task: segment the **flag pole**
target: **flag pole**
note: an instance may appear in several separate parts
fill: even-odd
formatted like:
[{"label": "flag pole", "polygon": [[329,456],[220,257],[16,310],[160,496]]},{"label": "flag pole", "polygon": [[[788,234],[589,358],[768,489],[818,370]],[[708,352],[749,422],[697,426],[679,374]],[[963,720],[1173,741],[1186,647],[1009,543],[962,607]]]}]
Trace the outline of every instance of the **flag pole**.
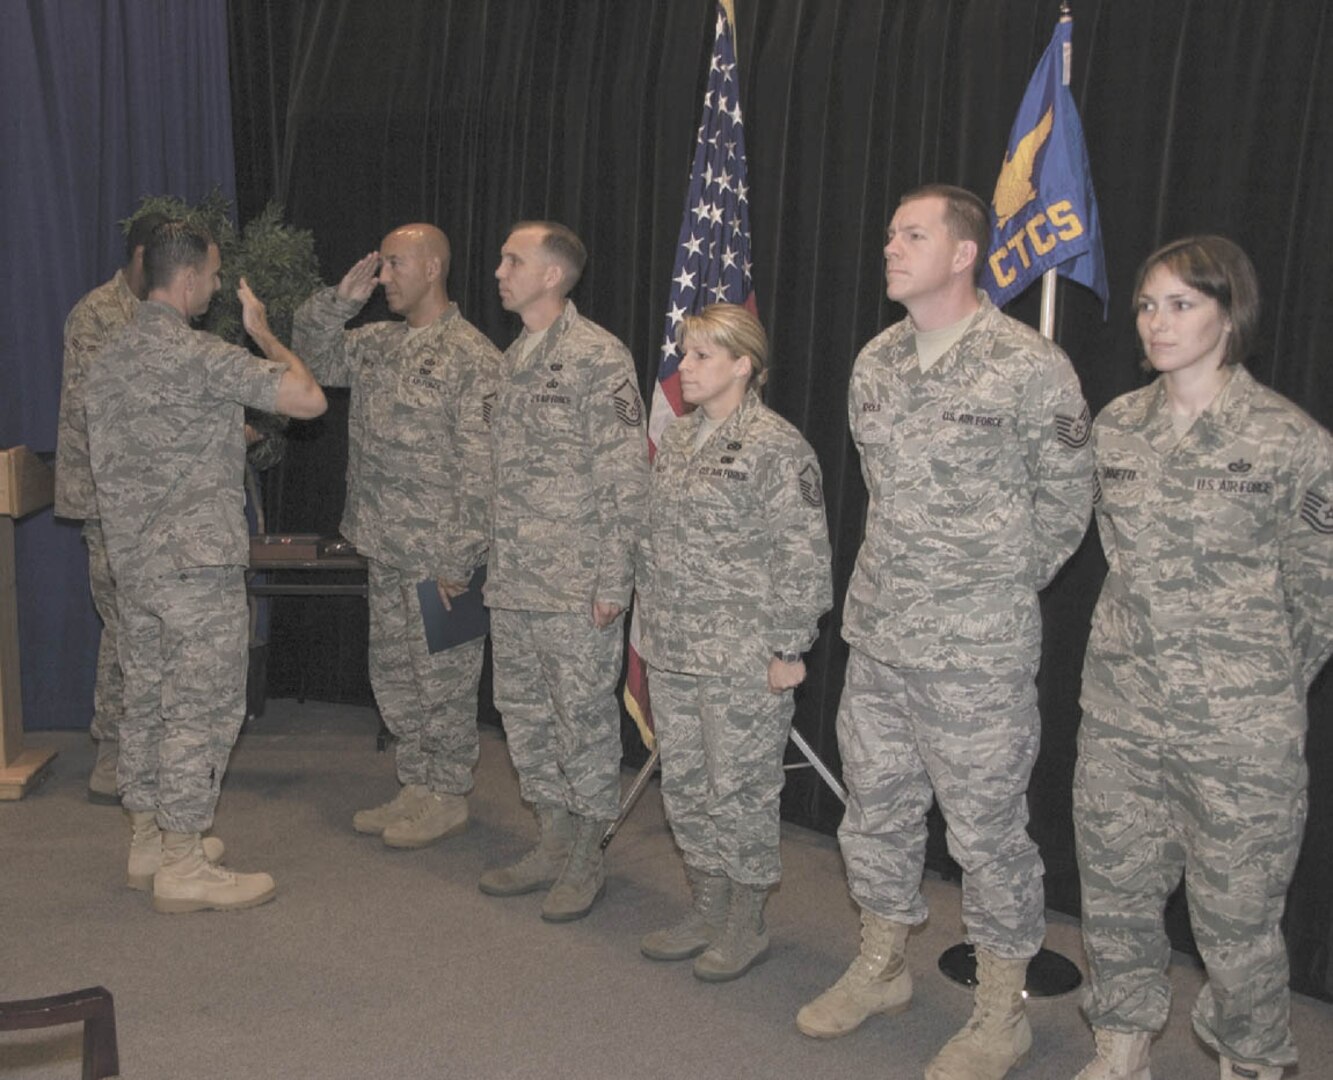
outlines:
[{"label": "flag pole", "polygon": [[[641,708],[636,693],[631,687],[631,676],[637,659],[633,654],[635,638],[631,628],[630,643],[630,673],[627,677],[624,704],[639,728],[650,754],[621,799],[617,817],[603,833],[601,847],[606,848],[619,830],[660,763],[660,751],[651,735],[647,722],[647,710]],[[845,804],[847,800],[847,793],[837,779],[793,725],[789,732],[790,740],[838,799]],[[738,53],[734,0],[717,0],[729,29],[733,53]],[[743,305],[757,316],[751,290]],[[654,415],[659,404],[671,408],[664,397],[660,402],[654,397]],[[649,436],[651,454],[654,437],[654,430],[650,421]],[[669,332],[663,347],[670,349],[672,340]],[[748,255],[744,275],[749,276]],[[739,103],[736,124],[739,125]],[[738,62],[733,54],[733,67]],[[646,682],[639,684],[646,691]],[[799,764],[786,768],[805,767]],[[748,222],[744,228],[748,237]],[[709,114],[705,108],[705,121]],[[701,126],[700,139],[704,136]],[[686,273],[682,264],[681,273]],[[687,199],[687,221],[689,212]]]},{"label": "flag pole", "polygon": [[[1081,984],[1082,976],[1077,967],[1063,955],[1042,947],[1029,962],[1025,974],[1023,997],[1053,997],[1071,992]],[[966,987],[976,986],[977,970],[974,946],[965,942],[946,949],[938,959],[938,968],[951,980]],[[1054,321],[1058,269],[1053,266],[1042,274],[1042,286],[1039,331],[1047,339],[1054,340]],[[1062,59],[1062,85],[1069,87],[1071,79],[1072,44],[1064,44]],[[1061,0],[1059,24],[1072,23],[1072,14],[1068,0]]]},{"label": "flag pole", "polygon": [[[793,723],[789,733],[789,739],[797,748],[804,757],[809,766],[822,778],[836,797],[845,805],[847,801],[846,791],[834,776],[828,767],[799,732]],[[720,0],[731,28],[733,45],[737,54],[737,63],[739,63],[739,55],[738,32],[735,15],[734,0]],[[786,766],[790,768],[800,766]]]},{"label": "flag pole", "polygon": [[[1039,332],[1050,340],[1054,340],[1054,327],[1058,270],[1054,266],[1043,273],[1039,324]],[[1064,50],[1062,68],[1062,84],[1069,87],[1071,80],[1072,56],[1072,45],[1067,45]],[[1059,23],[1072,23],[1072,13],[1068,0],[1062,0]]]}]

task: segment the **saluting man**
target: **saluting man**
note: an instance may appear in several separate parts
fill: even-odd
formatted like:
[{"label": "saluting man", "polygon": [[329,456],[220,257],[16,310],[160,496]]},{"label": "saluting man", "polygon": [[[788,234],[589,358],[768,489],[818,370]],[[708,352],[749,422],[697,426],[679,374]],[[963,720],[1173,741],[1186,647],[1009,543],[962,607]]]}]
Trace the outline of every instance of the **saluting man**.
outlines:
[{"label": "saluting man", "polygon": [[244,406],[303,419],[325,412],[325,396],[301,360],[271,333],[264,306],[242,278],[238,291],[244,327],[267,359],[190,327],[189,320],[203,315],[220,285],[219,247],[203,227],[173,220],[155,227],[143,250],[147,298],[93,361],[87,381],[86,411],[91,467],[118,603],[125,710],[121,728],[117,782],[132,828],[126,881],[134,888],[152,889],[154,909],[173,913],[249,907],[273,898],[276,884],[268,873],[236,873],[215,864],[220,846],[205,843],[231,750],[243,722],[249,624],[244,575],[249,561],[249,536],[243,512]]},{"label": "saluting man", "polygon": [[[485,640],[480,638],[434,653],[429,652],[418,584],[432,579],[445,605],[466,589],[474,570],[485,562],[489,449],[488,414],[501,354],[450,302],[446,286],[451,252],[447,236],[432,224],[404,224],[386,236],[379,250],[362,257],[335,287],[317,292],[296,311],[293,337],[323,385],[351,387],[347,489],[341,531],[368,560],[369,669],[376,702],[387,727],[396,735],[397,793],[387,803],[355,813],[352,827],[395,848],[420,848],[465,830],[479,744],[475,713]],[[347,330],[343,328],[381,284],[390,310],[403,318]]]}]

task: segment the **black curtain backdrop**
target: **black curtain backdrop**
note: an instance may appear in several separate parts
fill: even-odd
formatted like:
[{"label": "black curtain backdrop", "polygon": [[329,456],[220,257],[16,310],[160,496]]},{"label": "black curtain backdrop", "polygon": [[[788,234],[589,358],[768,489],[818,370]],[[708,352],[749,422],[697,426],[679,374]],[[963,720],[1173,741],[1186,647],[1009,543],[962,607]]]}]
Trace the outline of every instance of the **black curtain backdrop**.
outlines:
[{"label": "black curtain backdrop", "polygon": [[[230,197],[234,189],[228,61],[228,21],[224,0],[180,4],[147,0],[6,0],[0,37],[0,93],[3,133],[0,155],[0,232],[6,249],[0,280],[0,448],[22,443],[38,453],[54,452],[61,381],[64,318],[81,295],[110,278],[125,261],[123,235],[118,225],[146,194],[173,193],[193,202],[217,187]],[[90,724],[98,625],[89,592],[87,555],[77,524],[55,520],[49,508],[23,520],[15,530],[24,717],[27,728],[81,728]]]},{"label": "black curtain backdrop", "polygon": [[[519,329],[498,305],[492,273],[510,222],[525,217],[563,219],[585,237],[592,261],[574,296],[581,310],[622,338],[635,355],[645,396],[652,383],[714,19],[714,0],[424,0],[377,6],[346,0],[284,4],[230,0],[238,196],[243,218],[276,195],[297,224],[312,229],[330,283],[393,226],[415,218],[437,222],[453,239],[452,297],[503,348]],[[845,417],[846,386],[857,349],[903,312],[883,297],[882,232],[902,191],[923,181],[955,181],[990,196],[1020,96],[1058,17],[1057,0],[737,0],[742,99],[746,115],[757,303],[775,344],[768,401],[807,435],[824,466],[838,606],[826,622],[798,700],[797,727],[836,771],[834,720],[846,659],[838,614],[864,526],[865,494]],[[1321,0],[1076,0],[1072,88],[1083,119],[1101,212],[1113,304],[1108,323],[1090,292],[1062,285],[1055,334],[1072,357],[1093,410],[1142,383],[1129,307],[1134,268],[1161,241],[1196,231],[1224,232],[1250,251],[1264,285],[1263,341],[1254,374],[1333,425],[1333,377],[1319,350],[1333,330],[1327,292],[1333,276],[1333,211],[1319,187],[1333,165],[1333,24]],[[1031,792],[1032,828],[1046,860],[1048,903],[1066,913],[1079,911],[1069,806],[1080,670],[1092,606],[1106,565],[1092,535],[1043,597],[1047,641],[1039,682],[1044,738]],[[1326,672],[1311,698],[1311,818],[1289,905],[1288,932],[1297,989],[1328,995],[1333,934],[1333,728],[1333,680]],[[329,620],[302,601],[275,613],[272,689],[365,700],[364,623],[349,611]],[[345,407],[304,429],[269,489],[271,519],[287,529],[335,530],[341,508]],[[832,832],[842,807],[810,770],[793,771],[782,800],[786,818]],[[1011,305],[1010,313],[1035,325],[1038,289]],[[1170,915],[1174,940],[1190,943],[1180,905]],[[948,868],[937,828],[930,862]]]}]

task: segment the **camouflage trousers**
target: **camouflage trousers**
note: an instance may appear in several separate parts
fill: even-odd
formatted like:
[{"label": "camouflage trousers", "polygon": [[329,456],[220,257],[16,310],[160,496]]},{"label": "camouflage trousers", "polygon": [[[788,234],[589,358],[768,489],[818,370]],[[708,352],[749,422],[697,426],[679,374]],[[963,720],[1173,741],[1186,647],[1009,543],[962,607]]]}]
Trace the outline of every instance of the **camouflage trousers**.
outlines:
[{"label": "camouflage trousers", "polygon": [[511,759],[519,777],[521,797],[535,806],[563,807],[576,814],[599,820],[615,819],[619,808],[620,716],[615,690],[621,671],[623,647],[623,617],[601,630],[592,625],[590,610],[576,614],[491,609],[495,704],[501,712]]},{"label": "camouflage trousers", "polygon": [[1166,974],[1171,949],[1163,925],[1163,905],[1184,874],[1191,927],[1209,977],[1192,1010],[1194,1029],[1209,1046],[1235,1059],[1277,1065],[1295,1064],[1296,1052],[1289,1026],[1288,961],[1280,924],[1301,841],[1307,805],[1303,738],[1286,736],[1244,751],[1229,751],[1216,740],[1159,738],[1117,730],[1087,711],[1079,734],[1073,798],[1076,847],[1082,890],[1082,930],[1091,977],[1083,1008],[1092,1024],[1114,1030],[1159,1031],[1166,1024],[1171,990]]},{"label": "camouflage trousers", "polygon": [[156,811],[160,828],[178,832],[202,832],[210,827],[228,759],[244,718],[248,619],[243,567],[195,567],[154,578],[117,581],[120,622],[119,657],[125,680],[125,713],[121,726],[117,782],[124,808],[135,812]]},{"label": "camouflage trousers", "polygon": [[369,673],[378,708],[385,723],[396,738],[396,770],[401,784],[423,785],[436,792],[464,795],[473,788],[473,771],[480,755],[477,716],[478,689],[484,653],[484,638],[433,654],[428,651],[417,585],[419,579],[375,560],[368,560],[369,648]]},{"label": "camouflage trousers", "polygon": [[963,869],[962,914],[969,941],[1003,958],[1018,959],[1035,955],[1045,937],[1043,864],[1028,831],[1027,788],[1039,746],[1040,728],[1033,666],[1018,664],[1002,672],[906,670],[883,664],[852,648],[836,724],[849,801],[838,834],[853,897],[860,906],[893,921],[914,925],[925,921],[928,912],[920,888],[924,866],[927,812],[934,794],[946,822],[948,851]]},{"label": "camouflage trousers", "polygon": [[124,682],[118,655],[118,618],[115,589],[100,521],[95,519],[84,522],[82,534],[89,556],[89,577],[93,603],[102,624],[98,650],[94,690],[94,713],[89,733],[95,741],[117,742],[123,707]]},{"label": "camouflage trousers", "polygon": [[779,802],[784,780],[782,763],[795,705],[791,691],[777,694],[723,677],[669,672],[650,666],[649,673],[655,731],[661,751],[661,795],[672,831],[688,866],[747,885],[772,887],[781,879]]}]

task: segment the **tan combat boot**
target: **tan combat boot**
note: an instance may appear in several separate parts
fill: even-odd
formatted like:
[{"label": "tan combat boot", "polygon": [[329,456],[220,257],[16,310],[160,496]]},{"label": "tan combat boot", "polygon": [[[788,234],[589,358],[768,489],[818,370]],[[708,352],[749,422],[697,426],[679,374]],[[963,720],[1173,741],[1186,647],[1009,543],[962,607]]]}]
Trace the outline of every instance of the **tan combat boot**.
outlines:
[{"label": "tan combat boot", "polygon": [[105,805],[119,805],[117,781],[118,753],[118,742],[114,740],[98,740],[97,745],[97,755],[87,783],[87,797],[90,802]]},{"label": "tan combat boot", "polygon": [[153,879],[153,908],[160,913],[182,913],[206,910],[236,910],[256,906],[273,898],[276,888],[272,877],[266,873],[238,874],[213,865],[205,858],[199,834],[163,831],[162,836],[162,864]]},{"label": "tan combat boot", "polygon": [[861,951],[835,985],[799,1010],[796,1020],[798,1029],[807,1036],[818,1038],[835,1038],[855,1030],[870,1016],[876,1014],[895,1015],[908,1007],[914,989],[904,953],[911,926],[884,918],[864,908],[861,913]]},{"label": "tan combat boot", "polygon": [[538,843],[513,865],[484,872],[479,879],[479,889],[488,895],[505,897],[523,894],[549,887],[555,882],[567,860],[574,831],[574,817],[562,807],[538,807],[536,811],[539,827]]},{"label": "tan combat boot", "polygon": [[683,918],[670,927],[647,934],[641,940],[641,953],[651,959],[665,961],[684,960],[698,955],[716,940],[725,924],[729,901],[729,880],[723,875],[709,874],[686,864],[685,873],[692,892],[692,906]]},{"label": "tan combat boot", "polygon": [[442,839],[464,832],[468,822],[468,802],[465,796],[441,792],[427,792],[424,796],[418,798],[410,814],[388,825],[382,835],[385,845],[401,849],[421,848]]},{"label": "tan combat boot", "polygon": [[1222,1080],[1281,1080],[1284,1070],[1282,1066],[1243,1063],[1234,1061],[1226,1056],[1221,1056],[1220,1063]]},{"label": "tan combat boot", "polygon": [[549,922],[564,922],[576,920],[586,916],[605,889],[604,861],[601,840],[611,822],[574,815],[574,834],[565,863],[542,904],[540,917]]},{"label": "tan combat boot", "polygon": [[1149,1065],[1149,1052],[1151,1033],[1145,1031],[1121,1032],[1094,1027],[1097,1056],[1073,1080],[1151,1080]]},{"label": "tan combat boot", "polygon": [[410,815],[415,808],[418,801],[430,792],[424,785],[404,785],[390,801],[375,807],[358,811],[353,815],[353,827],[356,832],[368,835],[382,835],[391,824]]},{"label": "tan combat boot", "polygon": [[769,891],[768,887],[746,885],[732,881],[730,885],[730,898],[726,922],[720,935],[694,962],[693,971],[695,977],[708,982],[722,982],[737,979],[769,956],[769,937],[763,918],[763,907]]},{"label": "tan combat boot", "polygon": [[[140,812],[126,811],[132,826],[131,843],[127,868],[127,886],[138,891],[148,891],[152,888],[154,876],[162,862],[162,834],[156,822],[155,812]],[[221,839],[213,837],[202,837],[201,844],[205,858],[212,864],[220,863],[225,852],[225,845]]]},{"label": "tan combat boot", "polygon": [[977,976],[974,1010],[967,1024],[947,1043],[925,1069],[925,1080],[999,1080],[1025,1059],[1032,1043],[1031,1030],[1025,1013],[1023,993],[1028,959],[1004,959],[981,948],[976,948]]}]

